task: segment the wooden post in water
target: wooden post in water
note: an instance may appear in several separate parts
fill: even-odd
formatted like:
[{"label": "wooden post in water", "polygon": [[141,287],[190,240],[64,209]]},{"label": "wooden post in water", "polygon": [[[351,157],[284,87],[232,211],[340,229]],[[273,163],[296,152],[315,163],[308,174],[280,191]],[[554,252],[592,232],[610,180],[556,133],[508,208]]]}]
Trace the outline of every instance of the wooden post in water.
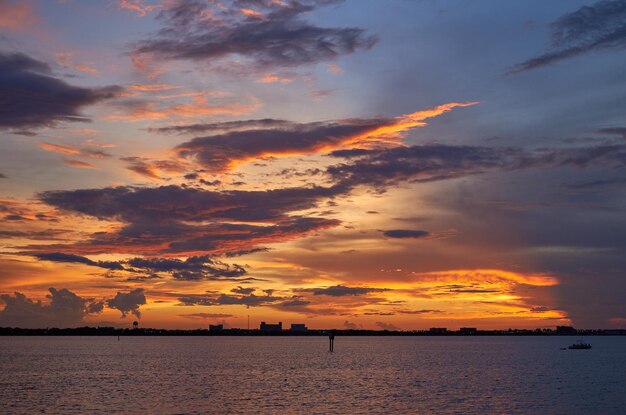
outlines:
[{"label": "wooden post in water", "polygon": [[334,337],[335,337],[334,333],[330,333],[329,336],[329,352],[333,352],[334,350]]}]

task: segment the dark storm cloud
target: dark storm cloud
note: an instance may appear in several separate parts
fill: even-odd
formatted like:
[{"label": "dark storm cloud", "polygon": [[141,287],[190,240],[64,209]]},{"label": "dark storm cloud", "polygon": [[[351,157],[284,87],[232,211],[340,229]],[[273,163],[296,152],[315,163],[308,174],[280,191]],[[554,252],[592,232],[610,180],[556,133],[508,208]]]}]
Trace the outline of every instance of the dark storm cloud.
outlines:
[{"label": "dark storm cloud", "polygon": [[311,302],[303,299],[303,298],[298,296],[294,296],[291,300],[284,301],[278,304],[279,307],[290,308],[304,307],[311,304]]},{"label": "dark storm cloud", "polygon": [[622,188],[626,183],[626,178],[610,178],[606,179],[603,179],[574,184],[569,184],[565,185],[568,189],[583,190],[589,190],[601,188],[610,188],[608,187]]},{"label": "dark storm cloud", "polygon": [[70,231],[62,229],[46,229],[48,230],[36,231],[9,231],[11,230],[0,231],[0,237],[9,239],[10,238],[17,238],[33,240],[61,240],[63,235],[70,233]]},{"label": "dark storm cloud", "polygon": [[237,294],[241,294],[245,295],[252,294],[255,290],[255,288],[248,288],[239,286],[230,290],[234,293]]},{"label": "dark storm cloud", "polygon": [[433,145],[399,147],[383,150],[374,150],[363,153],[352,162],[330,166],[326,172],[336,181],[347,187],[353,187],[359,185],[365,185],[382,188],[402,182],[423,182],[441,180],[462,177],[498,169],[512,169],[521,167],[525,161],[523,152],[515,149],[467,146]]},{"label": "dark storm cloud", "polygon": [[13,296],[6,294],[0,295],[0,300],[6,305],[0,313],[0,327],[42,328],[47,327],[70,327],[77,326],[83,323],[83,318],[89,314],[93,314],[101,312],[103,308],[103,303],[92,299],[81,297],[66,289],[49,288],[50,293],[46,298],[50,301],[46,304],[27,298],[23,293],[15,292]]},{"label": "dark storm cloud", "polygon": [[218,226],[206,228],[206,231],[195,237],[188,237],[183,240],[170,243],[168,252],[193,252],[201,250],[231,252],[238,247],[284,241],[296,237],[302,237],[310,232],[338,226],[341,221],[321,218],[300,217],[281,221],[274,225],[267,225],[225,224]]},{"label": "dark storm cloud", "polygon": [[169,272],[177,280],[189,280],[193,281],[216,278],[234,278],[244,276],[247,272],[242,266],[235,264],[227,264],[209,256],[196,256],[190,257],[185,260],[166,258],[133,258],[126,263],[131,267],[143,269],[153,272]]},{"label": "dark storm cloud", "polygon": [[[152,188],[123,187],[53,192],[46,192],[41,195],[42,200],[48,204],[67,211],[89,215],[100,219],[119,220],[125,223],[123,227],[113,232],[93,234],[90,240],[69,246],[48,248],[73,253],[88,253],[121,252],[157,255],[161,253],[205,253],[236,254],[251,253],[267,244],[303,236],[310,232],[339,225],[338,220],[308,217],[288,216],[291,212],[315,207],[319,200],[341,194],[343,189],[318,187],[300,188],[290,188],[262,191],[227,191],[219,192],[175,186]],[[194,275],[182,272],[178,277],[188,279]],[[238,272],[236,268],[228,272]]]},{"label": "dark storm cloud", "polygon": [[621,137],[626,139],[626,127],[609,127],[605,128],[602,128],[597,131],[600,133],[610,135],[616,135],[621,136]]},{"label": "dark storm cloud", "polygon": [[325,287],[319,288],[301,289],[295,290],[301,292],[309,292],[315,295],[323,295],[339,297],[342,296],[354,296],[363,295],[375,292],[383,292],[389,290],[387,289],[376,288],[370,287],[349,287],[341,285],[337,285],[335,286]]},{"label": "dark storm cloud", "polygon": [[356,148],[354,149],[337,150],[328,154],[329,156],[343,158],[351,158],[364,156],[370,154],[370,150]]},{"label": "dark storm cloud", "polygon": [[179,297],[180,304],[186,306],[195,306],[193,305],[210,306],[237,305],[243,305],[249,307],[261,306],[273,304],[284,299],[285,298],[266,295],[268,296],[257,296],[253,294],[245,295],[237,295],[221,294],[217,296],[187,296]]},{"label": "dark storm cloud", "polygon": [[180,125],[156,128],[150,128],[149,131],[152,132],[166,134],[195,134],[211,132],[212,133],[218,132],[222,133],[232,131],[237,131],[255,129],[266,129],[283,128],[295,124],[289,121],[274,119],[258,119],[256,120],[245,120],[224,122],[212,123],[205,123],[185,125]]},{"label": "dark storm cloud", "polygon": [[52,76],[50,68],[47,64],[20,53],[0,52],[0,128],[34,128],[52,125],[60,121],[90,121],[79,112],[84,107],[117,96],[123,89],[116,86],[101,88],[86,88],[74,86]]},{"label": "dark storm cloud", "polygon": [[289,188],[260,191],[224,191],[220,192],[191,188],[185,188],[173,185],[150,188],[128,187],[43,192],[40,196],[43,202],[64,210],[85,214],[101,219],[115,219],[127,222],[145,223],[178,220],[197,222],[220,219],[247,222],[286,218],[286,214],[291,211],[313,208],[319,199],[333,196],[340,193],[340,189],[319,187],[301,188]]},{"label": "dark storm cloud", "polygon": [[137,281],[162,278],[156,273],[168,273],[176,280],[185,280],[192,281],[218,279],[232,279],[236,280],[247,273],[241,265],[235,264],[227,264],[209,256],[193,256],[183,260],[175,258],[133,258],[126,261],[95,261],[82,256],[64,253],[46,253],[34,254],[35,257],[41,260],[69,263],[78,263],[114,270],[148,273],[148,276],[134,277],[127,279]]},{"label": "dark storm cloud", "polygon": [[422,230],[408,230],[399,229],[395,230],[388,230],[383,232],[384,236],[392,238],[422,238],[430,236],[429,232]]},{"label": "dark storm cloud", "polygon": [[552,64],[556,62],[594,51],[617,49],[626,46],[626,0],[602,0],[590,6],[585,6],[571,13],[564,15],[551,24],[552,34],[552,44],[553,50],[509,68],[508,73],[517,73]]},{"label": "dark storm cloud", "polygon": [[353,154],[348,154],[349,162],[328,167],[327,173],[336,183],[335,188],[351,189],[360,185],[370,186],[380,190],[404,182],[426,182],[456,178],[494,171],[539,168],[570,167],[587,168],[592,166],[610,168],[626,166],[626,145],[602,145],[582,147],[540,149],[530,152],[515,148],[499,147],[434,145],[423,145],[379,150],[360,151]]},{"label": "dark storm cloud", "polygon": [[71,254],[56,252],[50,253],[42,253],[33,255],[38,259],[43,260],[55,262],[74,263],[79,263],[87,265],[99,267],[114,270],[124,270],[123,266],[118,262],[112,261],[94,261],[82,256]]},{"label": "dark storm cloud", "polygon": [[0,179],[7,179],[8,177],[4,174],[0,173]]},{"label": "dark storm cloud", "polygon": [[250,249],[246,250],[243,250],[228,252],[225,255],[225,257],[229,258],[247,255],[250,254],[260,252],[266,252],[270,250],[270,249],[265,247],[261,247],[259,248]]},{"label": "dark storm cloud", "polygon": [[139,318],[140,318],[140,312],[139,307],[147,303],[143,288],[137,288],[127,293],[121,292],[117,292],[116,296],[108,300],[106,305],[110,308],[119,310],[122,314],[122,317],[126,317],[129,312]]},{"label": "dark storm cloud", "polygon": [[594,146],[576,148],[550,149],[543,150],[542,154],[535,159],[534,163],[538,165],[542,164],[548,166],[567,166],[581,168],[587,168],[593,166],[597,166],[613,168],[626,166],[626,145],[600,145]]},{"label": "dark storm cloud", "polygon": [[308,123],[293,123],[275,128],[253,129],[231,131],[221,134],[195,138],[179,145],[175,149],[180,157],[194,159],[205,168],[210,171],[223,171],[232,168],[234,164],[271,155],[290,155],[312,153],[327,150],[331,150],[346,143],[356,136],[373,131],[383,126],[392,124],[395,120],[389,119],[355,119]]},{"label": "dark storm cloud", "polygon": [[203,60],[213,61],[230,56],[239,56],[247,58],[257,67],[291,66],[308,65],[337,58],[342,55],[352,53],[359,49],[368,49],[376,43],[376,38],[365,34],[362,28],[324,28],[306,22],[302,17],[304,13],[312,11],[319,6],[334,2],[328,1],[305,0],[297,1],[287,0],[279,2],[253,2],[242,8],[242,2],[230,2],[226,8],[197,1],[176,1],[160,12],[157,18],[163,23],[163,28],[155,35],[134,45],[133,55],[152,54],[168,59]]}]

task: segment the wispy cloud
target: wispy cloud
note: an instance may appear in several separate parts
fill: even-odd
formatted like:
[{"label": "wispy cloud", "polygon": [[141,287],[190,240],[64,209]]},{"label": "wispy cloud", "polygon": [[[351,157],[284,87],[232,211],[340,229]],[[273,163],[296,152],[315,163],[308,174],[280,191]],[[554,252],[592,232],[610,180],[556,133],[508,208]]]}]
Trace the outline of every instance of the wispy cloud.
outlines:
[{"label": "wispy cloud", "polygon": [[551,24],[552,32],[552,46],[553,50],[510,67],[506,73],[512,74],[526,71],[546,66],[551,64],[595,51],[610,50],[626,47],[626,0],[601,0],[590,6],[584,6],[574,12],[564,15]]}]

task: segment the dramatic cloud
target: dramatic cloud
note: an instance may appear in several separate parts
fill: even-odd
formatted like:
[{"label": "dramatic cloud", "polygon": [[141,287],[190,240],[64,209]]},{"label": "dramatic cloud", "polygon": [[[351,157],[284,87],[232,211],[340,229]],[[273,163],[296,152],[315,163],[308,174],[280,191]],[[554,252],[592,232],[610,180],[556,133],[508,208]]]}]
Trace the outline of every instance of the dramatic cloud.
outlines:
[{"label": "dramatic cloud", "polygon": [[49,327],[73,327],[84,324],[83,318],[89,314],[102,312],[103,303],[90,299],[81,297],[66,289],[49,288],[50,293],[47,297],[50,302],[44,303],[30,299],[21,293],[15,292],[13,296],[6,294],[0,295],[0,300],[5,304],[4,308],[0,313],[0,327],[44,328]]},{"label": "dramatic cloud", "polygon": [[438,116],[458,107],[472,106],[477,103],[451,103],[393,118],[354,119],[298,124],[275,120],[263,122],[264,128],[257,128],[259,120],[244,121],[237,124],[215,124],[172,127],[164,132],[177,131],[196,131],[204,128],[227,131],[216,135],[195,138],[176,147],[179,157],[192,158],[209,171],[222,171],[231,169],[240,164],[260,158],[299,155],[328,152],[350,146],[398,145],[403,133],[413,128],[426,126],[424,120]]},{"label": "dramatic cloud", "polygon": [[187,296],[179,298],[181,305],[190,306],[198,305],[207,306],[241,305],[252,307],[270,305],[282,300],[282,297],[275,297],[270,295],[262,296],[257,296],[253,294],[245,295],[238,295],[220,294],[216,296]]},{"label": "dramatic cloud", "polygon": [[156,180],[163,180],[162,173],[184,173],[186,166],[182,163],[171,160],[153,160],[137,157],[122,157],[122,161],[128,162],[127,170],[131,171],[137,174]]},{"label": "dramatic cloud", "polygon": [[252,294],[255,290],[255,288],[248,288],[239,286],[230,290],[232,292],[236,294],[240,294],[247,295]]},{"label": "dramatic cloud", "polygon": [[329,167],[327,172],[334,180],[350,187],[364,185],[383,188],[401,182],[423,182],[447,179],[466,176],[485,172],[497,169],[512,169],[524,167],[524,163],[528,163],[523,152],[515,149],[467,146],[429,145],[422,146],[400,147],[389,149],[364,152],[333,154],[335,155],[357,157],[354,161]]},{"label": "dramatic cloud", "polygon": [[78,263],[93,266],[104,268],[112,270],[122,270],[123,268],[121,264],[117,262],[113,261],[93,261],[88,258],[82,256],[63,253],[56,252],[52,253],[47,253],[35,254],[34,256],[41,260],[56,262],[73,263]]},{"label": "dramatic cloud", "polygon": [[206,279],[213,280],[232,279],[236,280],[247,273],[241,265],[235,264],[227,264],[209,256],[193,256],[183,260],[175,258],[134,258],[122,261],[94,261],[86,257],[72,254],[60,253],[42,253],[33,255],[38,259],[48,261],[68,263],[78,263],[113,270],[137,273],[145,273],[149,275],[140,277],[130,277],[130,280],[160,279],[158,273],[167,273],[177,280],[197,281]]},{"label": "dramatic cloud", "polygon": [[[324,0],[278,1],[265,0],[252,2],[231,1],[221,5],[196,1],[173,1],[156,17],[165,25],[156,35],[137,43],[133,51],[133,56],[154,55],[169,59],[204,60],[212,61],[233,56],[242,57],[257,67],[290,66],[308,65],[333,59],[360,49],[368,49],[375,44],[376,38],[365,34],[364,30],[357,28],[324,28],[313,25],[302,19],[302,15],[313,10],[319,5],[332,3]],[[242,3],[249,3],[245,8]]]},{"label": "dramatic cloud", "polygon": [[45,192],[40,196],[45,203],[70,212],[89,215],[100,219],[117,220],[126,223],[124,227],[112,232],[94,234],[91,240],[70,246],[54,247],[55,250],[74,253],[120,252],[144,254],[182,253],[193,254],[222,253],[239,253],[261,248],[266,244],[302,237],[310,232],[339,225],[338,220],[310,217],[290,216],[291,212],[314,208],[320,200],[340,194],[341,189],[316,187],[304,188],[289,188],[261,191],[229,191],[219,192],[175,186],[164,186],[156,188],[123,187],[54,192]]},{"label": "dramatic cloud", "polygon": [[194,281],[206,279],[226,279],[240,277],[245,275],[246,271],[242,266],[235,264],[226,264],[216,259],[206,256],[195,256],[183,260],[167,258],[149,258],[151,259],[137,258],[131,259],[126,263],[131,267],[143,269],[153,272],[169,272],[177,280],[183,280]]},{"label": "dramatic cloud", "polygon": [[129,312],[138,318],[140,318],[140,313],[139,306],[146,304],[146,299],[143,288],[137,288],[127,293],[118,292],[114,298],[107,300],[107,306],[111,308],[119,310],[122,314],[122,317],[126,317]]},{"label": "dramatic cloud", "polygon": [[552,64],[570,58],[594,51],[617,49],[626,46],[626,0],[602,0],[590,6],[584,6],[576,11],[563,16],[551,24],[552,30],[552,41],[553,51],[549,52],[526,61],[509,68],[508,73],[517,73]]},{"label": "dramatic cloud", "polygon": [[340,191],[335,188],[314,187],[304,188],[288,188],[259,191],[214,191],[192,188],[186,188],[172,185],[152,188],[130,187],[114,187],[110,188],[43,192],[40,196],[45,203],[64,210],[85,214],[101,219],[109,219],[148,224],[152,222],[163,222],[175,220],[193,222],[202,222],[212,220],[231,220],[241,222],[269,221],[288,218],[289,212],[313,208],[320,199],[335,196]]},{"label": "dramatic cloud", "polygon": [[384,236],[392,238],[415,238],[413,239],[424,238],[430,236],[429,232],[421,230],[388,230],[383,232]]},{"label": "dramatic cloud", "polygon": [[296,291],[303,292],[309,292],[314,294],[312,295],[324,295],[336,297],[347,296],[356,296],[363,295],[376,292],[383,292],[389,290],[387,289],[367,287],[349,287],[341,285],[337,285],[329,287],[322,288],[300,289]]},{"label": "dramatic cloud", "polygon": [[106,118],[113,121],[134,122],[149,120],[154,121],[173,119],[185,119],[221,115],[244,115],[255,111],[260,107],[260,103],[255,97],[248,97],[240,100],[227,97],[198,93],[200,94],[180,95],[181,101],[171,103],[163,100],[128,99],[116,102],[116,111]]},{"label": "dramatic cloud", "polygon": [[58,144],[46,142],[39,142],[39,147],[47,151],[54,152],[67,155],[88,157],[89,158],[99,159],[112,156],[111,155],[102,150],[98,149],[88,148],[78,148],[65,145]]},{"label": "dramatic cloud", "polygon": [[240,131],[260,129],[273,129],[293,126],[295,123],[286,120],[266,119],[259,119],[257,120],[246,120],[212,123],[208,123],[185,125],[180,125],[150,129],[148,131],[165,134],[194,134],[210,132],[217,132]]},{"label": "dramatic cloud", "polygon": [[101,88],[87,88],[72,86],[63,81],[52,76],[50,68],[47,64],[20,53],[0,52],[0,128],[32,128],[52,125],[61,121],[90,121],[79,112],[83,107],[97,103],[116,96],[123,90],[119,87],[115,86]]}]

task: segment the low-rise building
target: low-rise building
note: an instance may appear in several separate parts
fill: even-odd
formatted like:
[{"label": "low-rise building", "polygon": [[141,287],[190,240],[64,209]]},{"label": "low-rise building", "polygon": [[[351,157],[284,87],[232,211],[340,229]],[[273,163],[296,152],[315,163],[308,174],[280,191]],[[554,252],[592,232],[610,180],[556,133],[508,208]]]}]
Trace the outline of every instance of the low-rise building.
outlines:
[{"label": "low-rise building", "polygon": [[291,324],[291,326],[290,331],[295,332],[306,332],[307,330],[307,328],[305,324]]},{"label": "low-rise building", "polygon": [[467,335],[473,335],[477,333],[477,328],[467,327],[463,327],[459,329],[460,334]]},{"label": "low-rise building", "polygon": [[223,324],[218,324],[216,325],[209,325],[209,331],[212,332],[220,332],[224,330]]},{"label": "low-rise building", "polygon": [[260,331],[265,332],[277,332],[282,331],[282,321],[277,324],[269,324],[265,322],[261,322],[260,327]]}]

